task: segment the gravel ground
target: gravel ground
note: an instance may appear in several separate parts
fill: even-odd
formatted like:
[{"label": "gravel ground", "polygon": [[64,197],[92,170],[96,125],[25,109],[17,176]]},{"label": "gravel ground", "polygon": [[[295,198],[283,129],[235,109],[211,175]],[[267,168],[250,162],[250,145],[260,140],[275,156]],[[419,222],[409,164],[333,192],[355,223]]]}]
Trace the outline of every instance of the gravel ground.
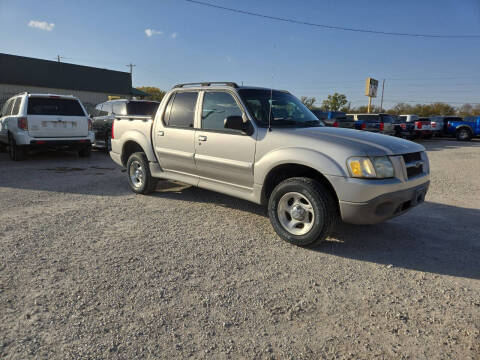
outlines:
[{"label": "gravel ground", "polygon": [[9,359],[44,358],[130,359],[135,358],[191,358],[391,359],[480,359],[480,141],[467,143],[445,140],[424,142],[431,160],[432,182],[426,203],[401,217],[376,226],[339,226],[332,237],[319,248],[311,250],[291,246],[276,237],[262,208],[250,203],[203,190],[166,182],[160,183],[157,192],[151,196],[134,195],[129,189],[126,176],[104,153],[94,152],[89,160],[68,153],[32,154],[27,161],[14,163],[0,153],[0,357]]}]

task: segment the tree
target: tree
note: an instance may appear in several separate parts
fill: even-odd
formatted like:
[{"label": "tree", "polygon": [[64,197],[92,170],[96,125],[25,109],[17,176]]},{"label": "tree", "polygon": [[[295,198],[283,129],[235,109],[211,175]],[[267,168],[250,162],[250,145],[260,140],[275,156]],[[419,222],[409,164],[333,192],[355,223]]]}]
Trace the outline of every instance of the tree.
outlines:
[{"label": "tree", "polygon": [[474,110],[472,105],[468,103],[466,103],[458,108],[458,110],[457,114],[462,117],[469,116],[473,114],[473,110]]},{"label": "tree", "polygon": [[138,87],[138,89],[150,95],[150,100],[156,101],[160,101],[159,102],[162,100],[166,93],[166,91],[164,91],[156,87],[151,86],[148,86],[144,87]]},{"label": "tree", "polygon": [[300,100],[306,107],[310,109],[314,108],[314,103],[316,102],[316,98],[314,97],[301,96]]},{"label": "tree", "polygon": [[332,95],[328,95],[328,98],[322,102],[322,108],[326,111],[338,111],[348,103],[346,95],[337,93],[336,92]]}]

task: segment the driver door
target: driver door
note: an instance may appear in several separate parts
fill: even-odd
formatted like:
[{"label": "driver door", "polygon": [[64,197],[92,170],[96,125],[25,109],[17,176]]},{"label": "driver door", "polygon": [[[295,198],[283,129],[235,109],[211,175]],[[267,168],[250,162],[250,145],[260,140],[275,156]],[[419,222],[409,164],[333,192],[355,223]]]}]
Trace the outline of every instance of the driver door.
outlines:
[{"label": "driver door", "polygon": [[199,186],[211,187],[215,184],[240,190],[250,191],[253,187],[253,169],[256,141],[256,131],[249,135],[239,130],[226,129],[224,125],[225,119],[230,116],[241,116],[246,119],[241,107],[240,103],[234,94],[226,91],[216,90],[203,92],[200,100],[201,104],[200,125],[195,134],[195,162],[197,173],[200,177]]}]

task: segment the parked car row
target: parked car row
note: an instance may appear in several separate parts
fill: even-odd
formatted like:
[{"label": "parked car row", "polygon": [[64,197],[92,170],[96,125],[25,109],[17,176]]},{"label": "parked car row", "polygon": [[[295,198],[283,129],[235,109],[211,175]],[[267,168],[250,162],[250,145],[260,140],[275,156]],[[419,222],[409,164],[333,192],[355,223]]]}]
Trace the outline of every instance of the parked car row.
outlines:
[{"label": "parked car row", "polygon": [[460,117],[446,116],[421,117],[411,114],[402,115],[378,114],[347,114],[342,112],[334,111],[324,112],[320,110],[312,110],[318,119],[323,121],[326,126],[334,127],[351,128],[411,139],[420,138],[431,138],[435,136],[454,136],[460,141],[468,141],[476,136],[480,136],[480,116],[470,116],[463,119]]},{"label": "parked car row", "polygon": [[97,105],[93,114],[89,115],[80,100],[72,95],[34,94],[25,92],[16,95],[7,100],[3,106],[0,115],[0,147],[8,149],[11,160],[22,160],[27,150],[46,148],[78,151],[79,156],[84,157],[90,156],[92,146],[110,150],[111,129],[114,116],[119,115],[145,115],[152,116],[156,113],[159,103],[154,101],[132,100],[125,99],[108,101]]}]

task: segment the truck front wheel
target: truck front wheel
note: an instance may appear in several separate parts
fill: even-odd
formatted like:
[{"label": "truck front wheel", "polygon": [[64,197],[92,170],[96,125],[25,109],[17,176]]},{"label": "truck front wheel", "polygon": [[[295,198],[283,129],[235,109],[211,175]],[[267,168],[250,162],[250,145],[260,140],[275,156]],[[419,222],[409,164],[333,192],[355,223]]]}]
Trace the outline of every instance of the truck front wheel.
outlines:
[{"label": "truck front wheel", "polygon": [[309,178],[299,177],[288,179],[277,185],[270,196],[268,206],[268,212],[271,223],[278,235],[283,239],[295,245],[302,246],[315,246],[323,242],[330,233],[338,218],[338,213],[334,198],[327,188],[317,181]]},{"label": "truck front wheel", "polygon": [[152,177],[150,172],[148,160],[145,154],[141,152],[137,152],[132,154],[129,158],[127,162],[127,170],[128,178],[130,186],[135,193],[142,194],[147,194],[151,193],[155,191],[158,180]]}]

